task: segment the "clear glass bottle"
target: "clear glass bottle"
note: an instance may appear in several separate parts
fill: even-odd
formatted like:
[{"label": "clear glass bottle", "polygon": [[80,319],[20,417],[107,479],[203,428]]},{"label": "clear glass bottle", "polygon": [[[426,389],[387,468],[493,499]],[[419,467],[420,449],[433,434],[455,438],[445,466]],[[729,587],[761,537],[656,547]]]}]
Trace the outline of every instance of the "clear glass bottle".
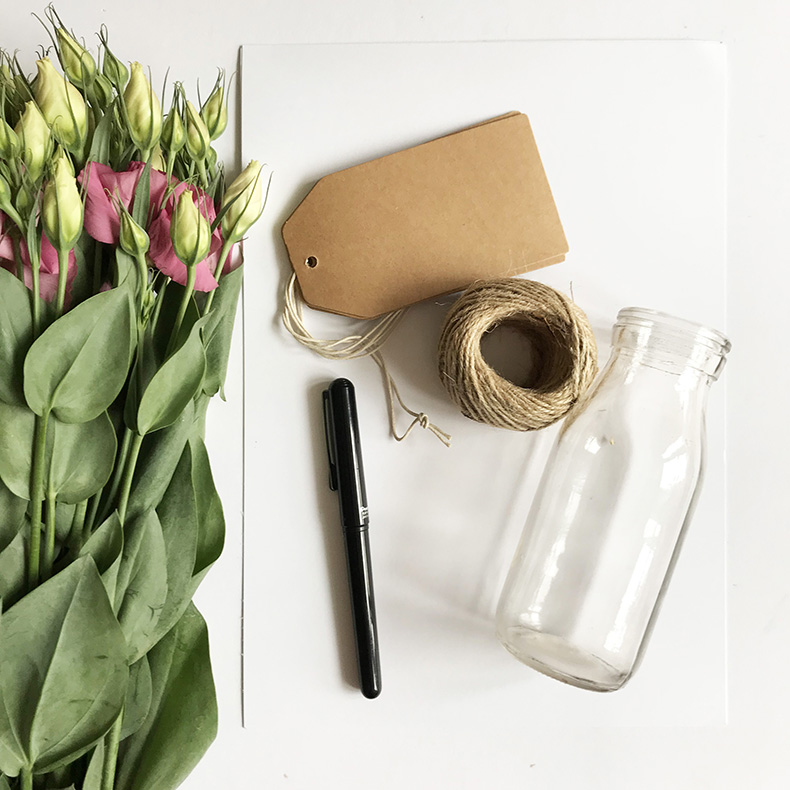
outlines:
[{"label": "clear glass bottle", "polygon": [[522,662],[550,676],[583,688],[607,692],[621,687],[632,674],[643,651],[673,567],[698,492],[704,461],[704,419],[708,389],[721,373],[731,343],[720,332],[647,309],[628,308],[620,311],[613,332],[613,350],[607,365],[583,399],[565,420],[545,471],[501,596],[497,613],[497,635],[505,647]]}]

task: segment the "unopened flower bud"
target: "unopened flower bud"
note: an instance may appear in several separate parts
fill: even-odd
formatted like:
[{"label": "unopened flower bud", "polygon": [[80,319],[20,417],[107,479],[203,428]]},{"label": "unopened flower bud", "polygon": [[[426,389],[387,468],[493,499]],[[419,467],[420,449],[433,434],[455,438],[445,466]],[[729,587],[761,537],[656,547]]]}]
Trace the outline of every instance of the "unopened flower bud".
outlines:
[{"label": "unopened flower bud", "polygon": [[162,117],[161,105],[143,71],[142,65],[134,61],[131,68],[131,76],[123,94],[127,112],[129,133],[134,145],[145,154],[151,151],[159,139],[161,133]]},{"label": "unopened flower bud", "polygon": [[226,191],[221,203],[222,207],[228,207],[222,218],[222,230],[224,241],[233,243],[240,241],[261,215],[263,206],[263,192],[262,165],[257,161],[253,160],[232,183]]},{"label": "unopened flower bud", "polygon": [[110,50],[105,48],[102,65],[102,75],[107,78],[119,93],[123,92],[129,78],[129,71],[125,65],[114,56]]},{"label": "unopened flower bud", "polygon": [[25,106],[25,110],[15,128],[16,133],[22,144],[22,158],[30,178],[35,181],[40,177],[43,171],[44,164],[50,156],[52,145],[50,129],[34,101],[28,101]]},{"label": "unopened flower bud", "polygon": [[3,118],[0,118],[0,158],[7,160],[11,160],[19,154],[21,148],[19,138],[13,130]]},{"label": "unopened flower bud", "polygon": [[162,172],[166,172],[166,164],[161,147],[158,143],[152,152],[150,161],[152,169]]},{"label": "unopened flower bud", "polygon": [[87,113],[84,100],[78,90],[61,76],[47,57],[37,61],[38,74],[35,86],[35,99],[43,115],[57,140],[72,152],[81,152],[87,133]]},{"label": "unopened flower bud", "polygon": [[122,249],[129,254],[136,257],[143,255],[148,251],[150,244],[149,237],[147,233],[132,217],[128,210],[121,206],[119,243]]},{"label": "unopened flower bud", "polygon": [[61,156],[56,159],[52,178],[46,184],[43,195],[41,209],[44,231],[52,244],[58,251],[65,252],[73,248],[82,231],[83,208],[75,178],[67,157]]},{"label": "unopened flower bud", "polygon": [[[0,213],[5,213],[17,226],[21,231],[25,227],[21,218],[13,204],[13,198],[9,184],[4,177],[0,173]],[[2,217],[0,217],[0,232],[3,228]]]},{"label": "unopened flower bud", "polygon": [[106,110],[112,102],[114,97],[112,84],[108,78],[99,72],[93,84],[93,95],[100,106],[102,110]]},{"label": "unopened flower bud", "polygon": [[217,139],[226,129],[228,121],[228,115],[227,106],[224,100],[224,88],[220,85],[217,86],[201,109],[201,115],[204,121],[212,141]]},{"label": "unopened flower bud", "polygon": [[186,143],[187,150],[192,158],[197,161],[203,161],[207,154],[211,141],[211,137],[204,121],[192,103],[188,101],[186,105],[187,138]]},{"label": "unopened flower bud", "polygon": [[171,155],[177,154],[184,146],[187,140],[187,136],[185,128],[177,109],[173,106],[167,116],[164,123],[162,131],[162,143]]},{"label": "unopened flower bud", "polygon": [[187,188],[180,196],[172,217],[170,233],[174,251],[179,260],[188,267],[195,266],[207,256],[210,250],[211,236],[211,228],[209,222],[199,211],[193,200],[193,192]]},{"label": "unopened flower bud", "polygon": [[56,31],[60,61],[64,71],[71,82],[80,87],[85,88],[93,83],[97,75],[97,67],[95,61],[89,52],[82,46],[63,28],[59,27]]}]

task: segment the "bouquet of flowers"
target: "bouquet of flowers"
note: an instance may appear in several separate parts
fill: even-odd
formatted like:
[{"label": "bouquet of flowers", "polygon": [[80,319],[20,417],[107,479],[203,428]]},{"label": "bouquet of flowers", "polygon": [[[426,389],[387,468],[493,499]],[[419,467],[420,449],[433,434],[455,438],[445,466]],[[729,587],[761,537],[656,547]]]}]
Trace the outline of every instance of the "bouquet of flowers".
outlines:
[{"label": "bouquet of flowers", "polygon": [[110,51],[104,29],[96,59],[48,8],[51,56],[38,59],[35,78],[27,77],[16,56],[0,52],[0,789],[168,790],[181,784],[216,735],[217,713],[205,623],[190,599],[223,547],[224,520],[202,435],[208,400],[222,389],[243,270],[234,248],[261,214],[265,196],[260,164],[253,161],[227,189],[212,143],[228,125],[223,74],[204,103],[194,106],[177,82],[166,117],[140,63],[125,64]]}]

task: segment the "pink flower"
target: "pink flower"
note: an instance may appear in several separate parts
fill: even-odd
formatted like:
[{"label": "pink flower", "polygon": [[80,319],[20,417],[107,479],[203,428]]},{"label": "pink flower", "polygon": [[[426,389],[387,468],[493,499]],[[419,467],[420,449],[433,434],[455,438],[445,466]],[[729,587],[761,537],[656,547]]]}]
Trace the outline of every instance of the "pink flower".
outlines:
[{"label": "pink flower", "polygon": [[[128,169],[123,172],[115,172],[109,166],[91,161],[80,174],[77,180],[85,187],[85,203],[84,226],[88,233],[96,240],[104,243],[117,245],[120,231],[120,221],[118,212],[113,202],[116,198],[128,209],[130,209],[140,176],[145,166],[143,162],[131,162]],[[150,187],[151,205],[157,210],[162,201],[167,185],[167,176],[159,170],[150,169]]]},{"label": "pink flower", "polygon": [[[42,236],[41,263],[39,271],[39,292],[42,298],[50,303],[57,294],[59,265],[57,252],[45,235]],[[14,274],[17,272],[12,240],[4,231],[5,224],[9,221],[0,211],[0,267],[4,268]],[[27,246],[24,240],[20,241],[20,254],[23,265],[24,280],[27,287],[32,289],[32,267]],[[73,250],[69,252],[66,288],[66,296],[68,301],[73,283],[77,270],[75,254]]]},{"label": "pink flower", "polygon": [[[119,200],[126,208],[130,207],[144,163],[132,162],[127,171],[119,173],[105,165],[90,163],[77,179],[85,185],[85,229],[95,239],[104,243],[117,245],[120,231],[120,220],[113,199]],[[162,200],[167,188],[167,176],[160,171],[151,169],[151,205],[147,230],[150,238],[149,257],[154,266],[180,284],[186,284],[187,269],[174,253],[170,236],[171,219],[177,199],[187,186],[172,179],[170,184],[173,190],[162,207]],[[207,258],[197,265],[195,290],[206,292],[218,287],[214,275],[222,245],[221,231],[219,226],[212,236],[210,252]],[[200,211],[212,224],[217,216],[213,200],[199,189],[193,187],[193,197]],[[230,254],[224,268],[226,273],[238,265],[237,257]]]},{"label": "pink flower", "polygon": [[[149,228],[150,245],[149,256],[158,269],[182,285],[186,283],[187,275],[187,268],[177,257],[173,249],[170,233],[170,228],[177,197],[187,188],[181,183],[163,209],[154,219]],[[223,242],[219,226],[212,235],[209,255],[196,266],[195,290],[207,292],[217,287],[217,282],[214,276]],[[216,212],[213,200],[198,189],[193,189],[193,199],[202,215],[211,223],[216,219]]]}]

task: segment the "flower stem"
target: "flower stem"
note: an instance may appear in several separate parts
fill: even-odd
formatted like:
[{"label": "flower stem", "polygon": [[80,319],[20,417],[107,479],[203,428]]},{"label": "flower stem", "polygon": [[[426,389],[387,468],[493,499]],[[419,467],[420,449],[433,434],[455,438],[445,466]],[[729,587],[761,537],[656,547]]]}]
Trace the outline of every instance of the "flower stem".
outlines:
[{"label": "flower stem", "polygon": [[23,767],[21,770],[21,790],[33,790],[33,775],[32,768]]},{"label": "flower stem", "polygon": [[89,507],[83,527],[83,544],[90,537],[96,520],[98,508],[102,497],[103,490],[98,492],[91,498]]},{"label": "flower stem", "polygon": [[120,743],[124,711],[123,706],[111,729],[105,737],[104,745],[105,747],[102,771],[101,790],[113,790],[115,779],[115,775],[119,745]]},{"label": "flower stem", "polygon": [[78,556],[84,544],[84,529],[88,504],[88,500],[86,499],[76,505],[72,521],[70,533],[70,547],[75,557]]},{"label": "flower stem", "polygon": [[64,311],[69,258],[69,250],[65,250],[58,249],[58,284],[56,302],[56,317],[60,317]]},{"label": "flower stem", "polygon": [[94,247],[93,285],[93,293],[95,294],[99,293],[102,283],[102,246],[97,242],[95,242]]},{"label": "flower stem", "polygon": [[184,292],[168,346],[166,357],[169,357],[176,347],[178,338],[189,303],[193,293],[196,277],[196,266],[187,266],[187,280]]},{"label": "flower stem", "polygon": [[106,504],[102,512],[102,523],[112,510],[113,504],[116,498],[122,480],[128,457],[133,433],[129,428],[125,428],[122,442],[120,450],[118,454],[115,470]]},{"label": "flower stem", "polygon": [[47,425],[49,414],[40,417],[36,416],[35,426],[31,478],[31,520],[27,575],[28,591],[32,590],[39,584],[40,551],[42,520],[42,504],[44,497],[44,467],[46,448]]},{"label": "flower stem", "polygon": [[[233,243],[229,241],[225,241],[221,250],[217,267],[214,276],[217,283],[219,284],[224,269],[225,263],[232,247]],[[206,302],[204,306],[203,315],[207,315],[210,310],[213,301],[214,295],[217,289],[214,289],[207,294]]]},{"label": "flower stem", "polygon": [[137,460],[144,436],[138,434],[134,434],[131,444],[124,474],[120,497],[118,507],[119,517],[122,524],[124,523]]},{"label": "flower stem", "polygon": [[19,238],[14,238],[13,243],[14,255],[16,267],[16,274],[20,281],[24,283],[24,266],[21,255],[21,244]]},{"label": "flower stem", "polygon": [[41,560],[41,581],[43,582],[51,578],[54,561],[55,541],[56,507],[55,495],[48,494],[46,498],[47,509],[46,514],[45,539],[44,538],[43,554]]},{"label": "flower stem", "polygon": [[41,317],[39,279],[40,260],[36,257],[31,261],[32,289],[31,287],[32,310],[34,339],[39,336],[41,328]]}]

